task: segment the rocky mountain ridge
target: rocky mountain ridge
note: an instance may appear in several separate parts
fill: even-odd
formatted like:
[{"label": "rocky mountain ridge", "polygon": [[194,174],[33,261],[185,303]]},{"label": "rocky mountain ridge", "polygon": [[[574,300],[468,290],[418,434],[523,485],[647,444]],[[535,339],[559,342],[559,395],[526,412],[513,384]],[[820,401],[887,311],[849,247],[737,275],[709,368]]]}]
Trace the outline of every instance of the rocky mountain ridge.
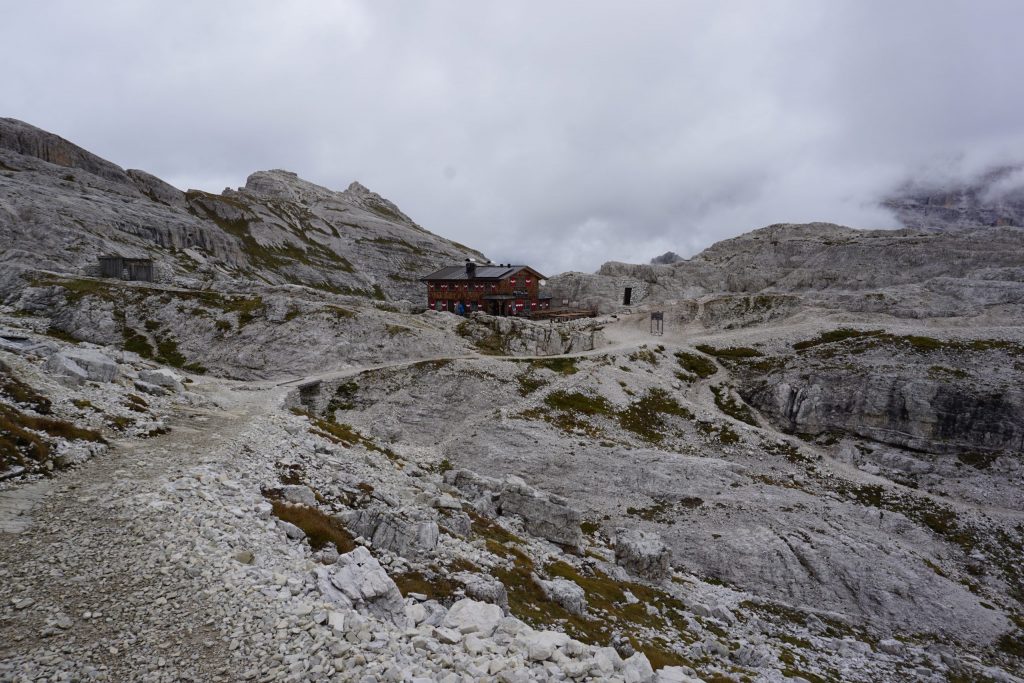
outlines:
[{"label": "rocky mountain ridge", "polygon": [[90,274],[98,256],[108,253],[153,257],[166,281],[192,286],[239,288],[262,284],[296,284],[323,291],[392,300],[420,298],[418,277],[440,265],[469,258],[483,259],[480,253],[426,232],[390,202],[356,183],[339,193],[300,179],[296,174],[278,170],[253,173],[244,187],[218,195],[196,190],[182,192],[144,171],[125,170],[55,135],[13,119],[0,119],[0,250],[5,268],[0,280],[0,291],[11,292],[16,274],[43,269],[65,273]]},{"label": "rocky mountain ridge", "polygon": [[555,299],[568,299],[606,311],[618,310],[625,286],[632,289],[631,305],[683,304],[688,300],[699,306],[713,298],[727,296],[798,297],[804,307],[875,312],[900,317],[931,317],[978,315],[989,309],[1018,312],[1024,299],[1024,228],[1010,227],[966,229],[952,232],[919,230],[858,230],[831,224],[818,223],[805,225],[777,224],[716,243],[693,258],[670,265],[638,265],[612,262],[604,264],[596,274],[568,273],[552,278],[548,285]]}]

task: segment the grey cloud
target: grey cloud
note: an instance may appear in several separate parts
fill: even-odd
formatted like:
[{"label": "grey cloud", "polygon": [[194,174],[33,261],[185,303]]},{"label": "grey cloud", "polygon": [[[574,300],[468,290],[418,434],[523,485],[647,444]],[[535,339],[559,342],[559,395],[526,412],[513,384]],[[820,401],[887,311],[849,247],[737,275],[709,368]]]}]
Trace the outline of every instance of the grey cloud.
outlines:
[{"label": "grey cloud", "polygon": [[1024,51],[1015,34],[1024,13],[1017,2],[834,1],[477,3],[473,2],[150,2],[58,2],[9,4],[0,34],[7,51],[26,57],[5,73],[4,113],[52,130],[124,166],[143,168],[177,185],[216,191],[241,184],[254,169],[287,168],[329,187],[344,188],[354,178],[393,200],[424,226],[503,260],[525,260],[550,273],[568,269],[591,270],[607,259],[642,261],[670,249],[687,256],[714,242],[776,221],[828,220],[863,227],[894,227],[894,217],[876,206],[879,198],[909,176],[961,175],[1024,157],[1024,96],[1014,73]]}]

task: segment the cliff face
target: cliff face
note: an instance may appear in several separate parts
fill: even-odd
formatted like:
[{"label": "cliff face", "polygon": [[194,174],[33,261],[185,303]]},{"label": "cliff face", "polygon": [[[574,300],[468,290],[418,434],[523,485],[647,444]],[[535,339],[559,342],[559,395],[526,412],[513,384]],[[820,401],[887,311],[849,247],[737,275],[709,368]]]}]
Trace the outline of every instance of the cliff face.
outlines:
[{"label": "cliff face", "polygon": [[952,182],[912,182],[905,185],[883,202],[883,206],[893,210],[901,222],[909,228],[928,228],[951,229],[982,226],[1024,226],[1024,166],[1006,166],[994,169],[972,180]]},{"label": "cliff face", "polygon": [[419,227],[394,204],[356,183],[340,193],[300,179],[296,174],[278,170],[253,173],[244,187],[217,195],[196,190],[182,192],[145,171],[125,170],[55,135],[13,119],[0,119],[0,256],[6,268],[0,279],[0,291],[11,291],[19,271],[43,269],[88,275],[98,255],[111,252],[154,258],[167,281],[188,285],[298,284],[330,292],[380,299],[420,299],[421,286],[417,278],[436,267],[468,258],[483,258],[479,252],[443,239]]}]

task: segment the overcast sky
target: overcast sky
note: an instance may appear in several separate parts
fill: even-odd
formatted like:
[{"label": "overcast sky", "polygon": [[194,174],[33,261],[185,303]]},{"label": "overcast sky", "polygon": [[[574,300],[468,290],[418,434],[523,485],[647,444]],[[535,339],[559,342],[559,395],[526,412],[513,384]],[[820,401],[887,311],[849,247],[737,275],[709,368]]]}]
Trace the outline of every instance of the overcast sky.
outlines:
[{"label": "overcast sky", "polygon": [[283,168],[337,190],[356,180],[393,201],[425,228],[480,249],[497,261],[526,261],[549,273],[595,269],[606,260],[644,262],[670,248],[688,257],[716,241],[776,222],[824,220],[860,227],[894,227],[894,218],[876,207],[879,196],[910,174],[971,171],[989,164],[1024,159],[1023,2],[987,0],[558,1],[225,1],[209,2],[1,0],[0,40],[6,57],[0,94],[0,112],[54,132],[126,168],[144,168],[183,189],[238,187],[256,169]]}]

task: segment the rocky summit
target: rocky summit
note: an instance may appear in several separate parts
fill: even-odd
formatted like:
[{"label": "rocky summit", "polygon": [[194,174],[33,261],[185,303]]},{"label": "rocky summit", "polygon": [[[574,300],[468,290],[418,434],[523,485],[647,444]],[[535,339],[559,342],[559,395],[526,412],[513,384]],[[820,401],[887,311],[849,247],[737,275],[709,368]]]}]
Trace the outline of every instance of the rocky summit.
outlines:
[{"label": "rocky summit", "polygon": [[[645,265],[608,263],[595,274],[565,273],[546,284],[565,321],[425,311],[424,274],[481,254],[425,231],[391,202],[355,183],[339,193],[280,170],[252,173],[244,187],[216,194],[179,190],[144,172],[122,169],[54,135],[6,118],[0,129],[0,681],[621,681],[1017,681],[1024,675],[1024,328],[1024,229],[962,213],[954,230],[919,210],[906,230],[868,231],[827,224],[769,226],[714,245],[690,260],[667,255]],[[103,276],[99,256],[149,259],[153,275],[136,281]]]}]

